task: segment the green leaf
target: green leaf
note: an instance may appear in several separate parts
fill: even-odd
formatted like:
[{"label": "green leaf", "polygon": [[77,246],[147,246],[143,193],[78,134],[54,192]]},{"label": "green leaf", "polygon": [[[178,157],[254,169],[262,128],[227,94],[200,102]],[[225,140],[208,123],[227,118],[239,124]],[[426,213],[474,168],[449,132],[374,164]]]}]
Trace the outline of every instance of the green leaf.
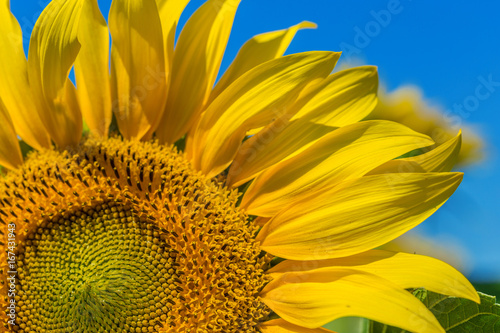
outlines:
[{"label": "green leaf", "polygon": [[25,157],[29,154],[28,153],[34,150],[34,148],[33,148],[26,143],[25,141],[21,140],[19,142],[21,150],[23,157]]},{"label": "green leaf", "polygon": [[[481,299],[481,304],[477,304],[469,300],[441,295],[421,289],[417,289],[412,293],[418,298],[427,306],[436,317],[446,331],[450,333],[500,333],[500,304],[496,304],[496,297],[487,295],[482,293],[478,293]],[[372,321],[370,325],[370,333],[406,333],[407,331]]]},{"label": "green leaf", "polygon": [[174,145],[178,150],[179,152],[183,152],[185,149],[186,139],[186,135],[184,135],[184,136],[175,142]]},{"label": "green leaf", "polygon": [[477,289],[475,290],[481,290],[482,292],[493,296],[500,297],[500,283],[498,282],[483,283],[477,282],[472,282],[474,287]]},{"label": "green leaf", "polygon": [[323,327],[338,333],[368,333],[369,323],[368,319],[357,317],[344,317],[336,320],[328,324],[323,326]]}]

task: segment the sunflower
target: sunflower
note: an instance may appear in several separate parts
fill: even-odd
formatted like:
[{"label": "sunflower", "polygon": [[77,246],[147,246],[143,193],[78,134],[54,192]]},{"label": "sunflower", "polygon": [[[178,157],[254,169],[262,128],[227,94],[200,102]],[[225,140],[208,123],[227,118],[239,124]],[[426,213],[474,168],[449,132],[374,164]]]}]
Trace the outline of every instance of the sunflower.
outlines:
[{"label": "sunflower", "polygon": [[[2,251],[0,257],[2,322],[7,332],[328,332],[320,326],[342,316],[361,316],[416,332],[444,332],[435,318],[407,289],[424,287],[432,291],[479,301],[475,290],[461,274],[443,262],[424,256],[373,250],[422,222],[447,200],[462,179],[461,173],[449,172],[460,150],[460,134],[423,155],[401,158],[405,153],[433,145],[433,140],[398,123],[378,120],[362,121],[376,106],[377,76],[375,67],[365,66],[331,74],[340,53],[319,51],[282,56],[297,30],[315,26],[307,21],[284,30],[257,35],[245,44],[220,80],[215,82],[238,4],[237,0],[208,0],[190,17],[173,48],[177,22],[188,0],[113,0],[107,24],[94,0],[52,0],[41,14],[32,33],[27,61],[23,52],[21,30],[5,0],[1,4],[0,163],[10,170],[0,180],[0,226]],[[19,138],[35,149],[24,158],[20,151]],[[71,67],[75,71],[76,87],[68,77]],[[84,120],[90,131],[82,136]],[[115,126],[120,133],[108,133]]]}]

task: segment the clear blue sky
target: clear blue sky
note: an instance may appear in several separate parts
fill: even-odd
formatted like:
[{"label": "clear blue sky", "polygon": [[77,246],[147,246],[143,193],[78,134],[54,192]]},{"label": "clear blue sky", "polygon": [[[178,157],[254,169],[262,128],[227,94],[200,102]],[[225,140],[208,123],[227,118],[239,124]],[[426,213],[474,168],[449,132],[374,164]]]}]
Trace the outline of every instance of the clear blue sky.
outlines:
[{"label": "clear blue sky", "polygon": [[[459,239],[474,260],[471,278],[485,280],[500,279],[500,251],[496,245],[500,237],[500,183],[498,149],[500,145],[500,135],[497,128],[500,118],[500,24],[498,18],[500,3],[494,0],[475,2],[468,1],[390,0],[354,1],[314,0],[303,1],[295,0],[242,0],[222,67],[226,68],[242,43],[255,34],[288,27],[304,20],[313,21],[319,25],[319,29],[300,31],[287,53],[315,50],[344,51],[344,59],[354,56],[369,64],[378,65],[381,78],[390,90],[404,84],[419,85],[427,98],[440,106],[451,115],[458,115],[453,104],[461,104],[476,96],[476,89],[483,79],[492,81],[489,95],[481,100],[470,112],[460,115],[461,121],[477,126],[487,145],[487,159],[482,165],[467,169],[463,183],[446,205],[416,230],[435,239]],[[34,22],[48,0],[32,0],[28,2],[11,0],[12,10],[18,18],[26,36],[30,34]],[[194,0],[188,6],[181,23],[204,1]],[[111,0],[99,1],[106,18]]]}]

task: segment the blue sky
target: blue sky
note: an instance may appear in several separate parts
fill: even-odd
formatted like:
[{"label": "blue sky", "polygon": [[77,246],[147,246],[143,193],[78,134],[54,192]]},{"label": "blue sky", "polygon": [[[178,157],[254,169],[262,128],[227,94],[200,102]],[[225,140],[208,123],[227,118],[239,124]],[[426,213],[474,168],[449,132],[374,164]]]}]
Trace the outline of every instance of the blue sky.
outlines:
[{"label": "blue sky", "polygon": [[[295,0],[242,0],[223,64],[223,68],[227,67],[241,45],[254,34],[288,27],[304,20],[318,23],[318,29],[300,31],[287,53],[315,50],[344,51],[342,59],[347,60],[360,59],[365,63],[378,66],[381,79],[390,91],[404,84],[413,84],[420,87],[430,102],[440,106],[447,115],[458,116],[460,122],[474,125],[487,144],[486,153],[487,158],[481,165],[463,169],[465,173],[464,181],[453,197],[432,217],[416,230],[439,242],[450,239],[460,241],[472,259],[470,275],[474,279],[489,280],[500,279],[500,252],[496,244],[500,237],[500,175],[496,172],[500,167],[497,147],[500,147],[500,135],[497,128],[500,118],[500,25],[498,18],[500,3],[494,0],[477,2],[465,1],[397,0],[371,1]],[[33,0],[28,2],[11,0],[12,10],[19,20],[25,36],[29,35],[36,18],[49,0]],[[469,105],[469,111],[459,113],[457,106],[473,102],[478,93],[477,87],[481,84],[488,89],[488,95],[482,87],[479,103]],[[181,20],[181,24],[204,1],[192,0]],[[99,1],[106,18],[111,0]]]}]

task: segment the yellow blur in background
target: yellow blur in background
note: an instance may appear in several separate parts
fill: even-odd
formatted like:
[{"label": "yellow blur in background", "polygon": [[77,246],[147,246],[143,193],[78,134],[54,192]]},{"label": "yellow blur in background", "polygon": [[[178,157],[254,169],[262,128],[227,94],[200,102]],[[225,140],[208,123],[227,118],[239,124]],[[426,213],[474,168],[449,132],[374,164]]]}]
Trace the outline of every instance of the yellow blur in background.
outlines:
[{"label": "yellow blur in background", "polygon": [[382,119],[394,121],[401,123],[417,131],[428,135],[439,145],[445,142],[456,135],[461,128],[463,135],[462,146],[458,162],[458,166],[467,165],[477,163],[484,159],[483,146],[483,141],[476,133],[471,126],[466,124],[464,119],[455,114],[441,109],[427,101],[418,87],[406,85],[388,93],[384,88],[379,88],[379,102],[376,108],[367,119]]}]

